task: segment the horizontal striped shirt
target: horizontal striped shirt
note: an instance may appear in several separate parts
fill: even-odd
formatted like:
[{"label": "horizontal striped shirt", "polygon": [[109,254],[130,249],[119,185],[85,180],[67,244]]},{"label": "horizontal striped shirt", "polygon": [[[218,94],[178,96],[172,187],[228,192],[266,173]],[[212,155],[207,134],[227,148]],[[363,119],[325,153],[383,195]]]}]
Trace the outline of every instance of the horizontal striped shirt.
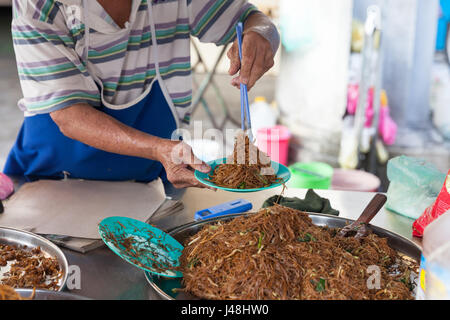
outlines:
[{"label": "horizontal striped shirt", "polygon": [[[256,8],[244,0],[133,0],[130,17],[124,28],[120,28],[96,0],[13,0],[13,11],[12,34],[20,80],[24,97],[19,102],[19,107],[28,115],[48,113],[78,103],[87,103],[95,107],[102,105],[115,109],[121,109],[131,106],[150,89],[153,82],[159,79],[164,94],[178,122],[188,122],[192,97],[192,85],[190,55],[190,36],[198,37],[201,41],[223,45],[229,43],[235,36],[235,25],[240,21],[244,21]],[[83,6],[87,1],[89,5],[87,11]]]}]

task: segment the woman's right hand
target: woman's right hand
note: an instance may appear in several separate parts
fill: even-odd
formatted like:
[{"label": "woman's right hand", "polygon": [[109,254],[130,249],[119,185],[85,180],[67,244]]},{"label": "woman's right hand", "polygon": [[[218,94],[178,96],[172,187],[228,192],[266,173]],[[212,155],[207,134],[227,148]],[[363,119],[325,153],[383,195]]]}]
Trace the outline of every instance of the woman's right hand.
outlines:
[{"label": "woman's right hand", "polygon": [[208,188],[213,190],[217,190],[201,183],[194,177],[194,169],[206,173],[211,172],[211,167],[199,159],[194,155],[190,146],[181,141],[176,141],[161,139],[158,146],[158,157],[156,160],[160,161],[165,168],[168,180],[173,184],[175,188],[197,187],[202,188]]}]

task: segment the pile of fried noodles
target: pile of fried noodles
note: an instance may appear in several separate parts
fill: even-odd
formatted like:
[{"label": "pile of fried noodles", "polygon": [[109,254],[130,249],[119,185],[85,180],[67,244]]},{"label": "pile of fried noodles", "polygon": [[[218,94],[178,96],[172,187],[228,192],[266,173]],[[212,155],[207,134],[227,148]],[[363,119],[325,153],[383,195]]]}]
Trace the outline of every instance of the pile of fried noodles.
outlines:
[{"label": "pile of fried noodles", "polygon": [[0,284],[0,300],[30,300],[34,299],[35,295],[35,287],[30,297],[26,298],[21,296],[20,294],[15,291],[15,289],[9,286]]},{"label": "pile of fried noodles", "polygon": [[[187,240],[180,262],[182,266],[184,290],[200,298],[207,299],[350,299],[398,300],[412,299],[413,282],[412,277],[417,270],[417,263],[411,259],[406,261],[398,252],[388,246],[386,239],[371,234],[361,239],[337,237],[338,230],[314,225],[306,213],[279,205],[275,205],[250,215],[235,218],[231,221],[207,225],[199,232]],[[374,279],[377,275],[379,271],[378,282]]]},{"label": "pile of fried noodles", "polygon": [[226,163],[216,166],[213,172],[209,177],[209,181],[213,182],[217,186],[235,189],[251,189],[267,187],[275,183],[279,183],[281,179],[277,177],[274,170],[271,166],[271,162],[269,157],[250,142],[248,136],[242,132],[236,136],[233,154],[227,159]]},{"label": "pile of fried noodles", "polygon": [[0,285],[6,285],[15,288],[32,288],[52,290],[58,290],[60,286],[60,280],[63,274],[60,265],[56,258],[50,257],[39,247],[32,248],[16,245],[0,244],[0,267],[5,267],[9,265],[9,270],[0,277]]}]

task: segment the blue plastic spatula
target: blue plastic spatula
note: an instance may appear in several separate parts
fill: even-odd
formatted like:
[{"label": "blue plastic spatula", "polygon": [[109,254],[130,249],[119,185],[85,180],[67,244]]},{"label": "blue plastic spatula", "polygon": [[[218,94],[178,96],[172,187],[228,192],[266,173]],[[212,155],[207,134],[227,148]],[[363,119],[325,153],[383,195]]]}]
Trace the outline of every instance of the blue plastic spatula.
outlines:
[{"label": "blue plastic spatula", "polygon": [[179,266],[179,258],[183,250],[183,246],[171,236],[157,228],[138,220],[125,217],[108,217],[99,223],[99,232],[104,242],[112,251],[131,264],[141,269],[160,276],[175,278],[183,276],[181,272],[175,269]]}]

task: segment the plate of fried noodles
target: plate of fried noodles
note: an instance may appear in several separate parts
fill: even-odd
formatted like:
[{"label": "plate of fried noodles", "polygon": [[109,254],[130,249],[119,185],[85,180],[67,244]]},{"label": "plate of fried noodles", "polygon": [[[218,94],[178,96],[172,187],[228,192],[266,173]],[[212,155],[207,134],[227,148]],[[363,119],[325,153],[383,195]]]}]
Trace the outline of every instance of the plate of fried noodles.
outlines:
[{"label": "plate of fried noodles", "polygon": [[169,231],[172,236],[185,246],[180,259],[180,270],[183,274],[183,279],[172,279],[161,277],[156,277],[146,272],[147,280],[160,296],[166,299],[251,300],[413,300],[417,285],[419,260],[421,252],[420,248],[408,239],[387,230],[371,225],[369,234],[361,239],[338,236],[339,230],[352,221],[344,218],[321,214],[307,213],[279,205],[275,205],[253,213],[237,214],[188,224]]},{"label": "plate of fried noodles", "polygon": [[291,173],[287,167],[277,162],[273,161],[263,152],[250,142],[248,136],[242,132],[236,136],[233,154],[228,157],[208,162],[212,170],[208,173],[204,173],[199,171],[195,171],[195,176],[197,180],[206,185],[215,188],[235,192],[254,192],[277,187],[285,184],[291,178]]}]

